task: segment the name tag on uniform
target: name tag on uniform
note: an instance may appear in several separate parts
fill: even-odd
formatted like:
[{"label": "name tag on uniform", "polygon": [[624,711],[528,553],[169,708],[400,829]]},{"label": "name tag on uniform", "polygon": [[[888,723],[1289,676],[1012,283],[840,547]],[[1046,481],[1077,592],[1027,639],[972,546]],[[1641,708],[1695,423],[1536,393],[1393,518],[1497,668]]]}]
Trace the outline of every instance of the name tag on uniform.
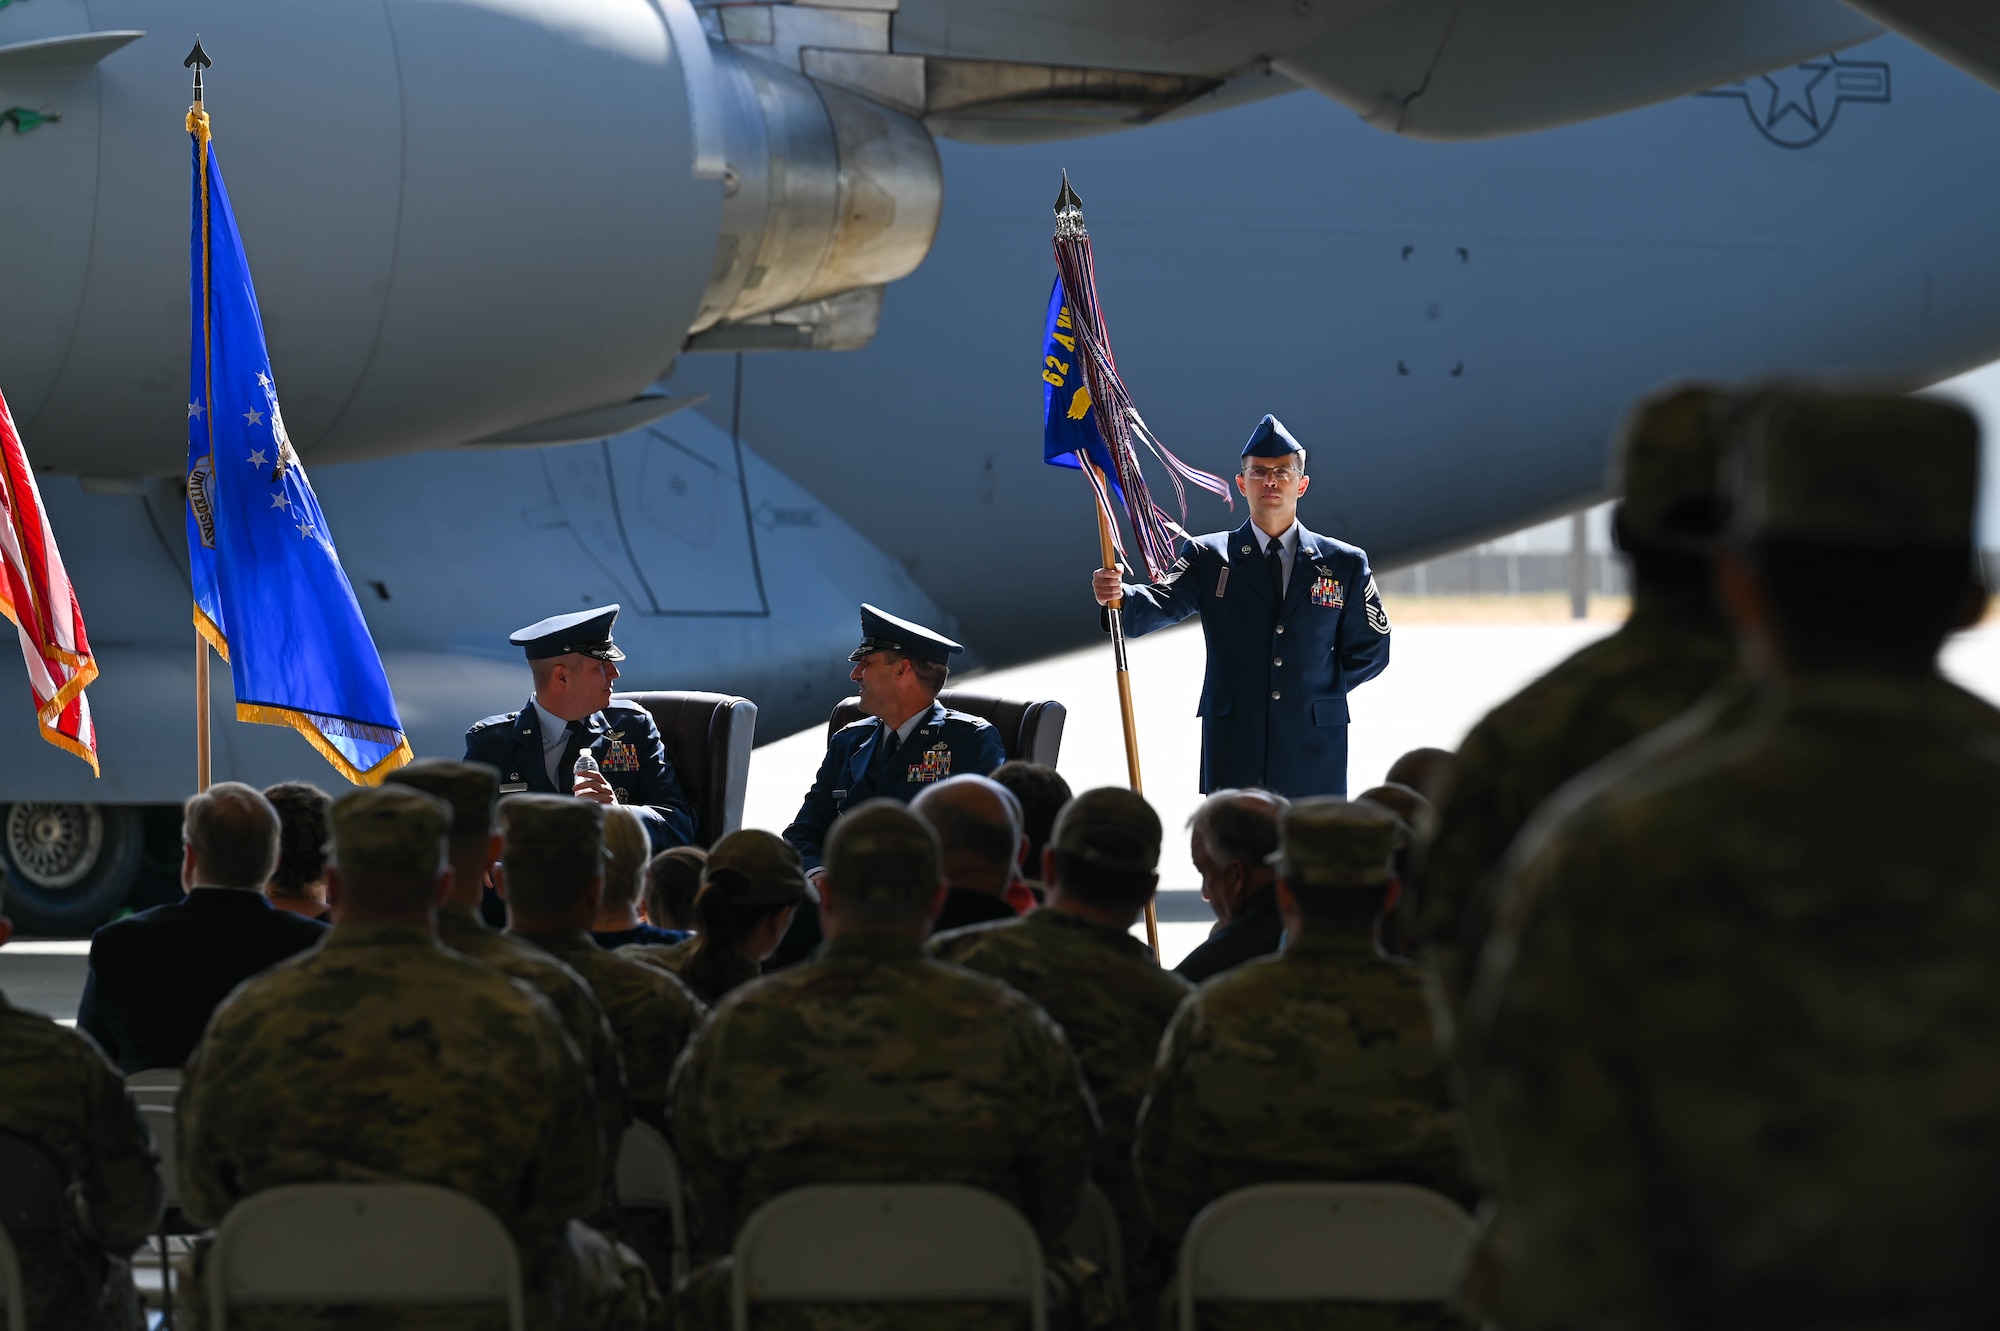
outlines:
[{"label": "name tag on uniform", "polygon": [[1337,609],[1344,606],[1344,591],[1340,582],[1329,576],[1319,576],[1314,581],[1311,592],[1312,603],[1317,606]]},{"label": "name tag on uniform", "polygon": [[908,766],[907,781],[916,783],[933,783],[951,775],[951,752],[948,745],[941,743],[925,751],[920,761]]},{"label": "name tag on uniform", "polygon": [[635,772],[641,769],[636,744],[613,742],[606,743],[598,757],[599,766],[606,771],[616,771]]},{"label": "name tag on uniform", "polygon": [[521,793],[526,792],[528,788],[527,783],[504,783],[499,786],[499,794]]},{"label": "name tag on uniform", "polygon": [[1230,568],[1226,564],[1221,567],[1219,572],[1214,595],[1220,600],[1224,597],[1230,573]]}]

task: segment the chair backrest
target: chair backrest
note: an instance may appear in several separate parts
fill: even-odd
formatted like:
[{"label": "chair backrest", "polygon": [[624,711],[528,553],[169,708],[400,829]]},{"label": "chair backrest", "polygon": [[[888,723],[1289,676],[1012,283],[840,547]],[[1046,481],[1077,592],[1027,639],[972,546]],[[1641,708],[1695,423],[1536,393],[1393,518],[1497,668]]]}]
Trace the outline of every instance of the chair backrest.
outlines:
[{"label": "chair backrest", "polygon": [[[947,689],[940,692],[937,700],[946,707],[978,716],[992,723],[1000,733],[1006,758],[1055,767],[1057,763],[1067,713],[1065,705],[1054,700],[1016,701],[973,692]],[[834,707],[828,726],[829,736],[863,717],[858,696],[846,698]]]},{"label": "chair backrest", "polygon": [[338,1303],[383,1305],[506,1304],[510,1331],[524,1331],[524,1312],[518,1256],[509,1233],[487,1209],[463,1194],[426,1184],[328,1184],[288,1185],[256,1194],[232,1207],[217,1230],[208,1258],[209,1328],[223,1331],[231,1306]]},{"label": "chair backrest", "polygon": [[1105,1271],[1122,1306],[1129,1298],[1124,1267],[1123,1237],[1115,1209],[1106,1194],[1093,1182],[1086,1184],[1082,1205],[1065,1238],[1066,1244],[1073,1253],[1090,1261]]},{"label": "chair backrest", "polygon": [[182,1204],[178,1180],[176,1122],[175,1110],[172,1106],[141,1102],[138,1106],[139,1112],[152,1134],[159,1158],[159,1170],[163,1185],[163,1202],[166,1207],[177,1208]]},{"label": "chair backrest", "polygon": [[737,696],[695,691],[649,691],[614,694],[615,699],[643,706],[653,715],[682,788],[697,811],[696,841],[704,847],[741,826],[757,712],[756,703]]},{"label": "chair backrest", "polygon": [[1193,1331],[1196,1302],[1291,1302],[1330,1300],[1401,1303],[1438,1302],[1452,1295],[1474,1229],[1470,1217],[1451,1200],[1428,1190],[1401,1184],[1301,1183],[1260,1185],[1231,1192],[1197,1214],[1181,1245],[1177,1285],[1180,1328]]},{"label": "chair backrest", "polygon": [[1013,1207],[991,1193],[955,1184],[816,1185],[787,1192],[762,1205],[746,1220],[735,1241],[731,1293],[733,1331],[747,1331],[751,1303],[949,1302],[1019,1302],[1027,1304],[1032,1331],[1046,1331],[1047,1319],[1042,1252],[1036,1233]]},{"label": "chair backrest", "polygon": [[621,1207],[666,1208],[670,1214],[672,1233],[672,1277],[675,1284],[689,1272],[689,1248],[681,1174],[676,1155],[664,1135],[647,1123],[635,1121],[628,1127],[622,1141],[616,1168],[617,1199]]}]

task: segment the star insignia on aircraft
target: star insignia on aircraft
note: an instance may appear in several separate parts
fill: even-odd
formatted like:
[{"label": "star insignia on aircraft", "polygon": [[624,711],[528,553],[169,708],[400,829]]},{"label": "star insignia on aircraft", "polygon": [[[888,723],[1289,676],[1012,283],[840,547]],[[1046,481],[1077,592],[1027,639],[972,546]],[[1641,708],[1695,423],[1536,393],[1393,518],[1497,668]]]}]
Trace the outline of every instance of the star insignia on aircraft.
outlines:
[{"label": "star insignia on aircraft", "polygon": [[1788,115],[1798,114],[1815,130],[1821,128],[1821,115],[1814,91],[1833,73],[1831,66],[1797,66],[1792,68],[1773,71],[1762,76],[1762,81],[1769,90],[1769,100],[1764,119],[1766,128],[1775,127]]},{"label": "star insignia on aircraft", "polygon": [[252,450],[246,461],[255,467],[262,467],[268,464],[268,460],[262,449]]},{"label": "star insignia on aircraft", "polygon": [[1702,92],[1700,97],[1736,99],[1743,104],[1752,123],[1769,142],[1788,149],[1805,149],[1821,141],[1832,128],[1843,105],[1854,102],[1883,104],[1891,102],[1890,66],[1885,61],[1852,61],[1828,56]]},{"label": "star insignia on aircraft", "polygon": [[280,492],[272,495],[272,507],[280,509],[288,509],[291,502],[286,494]]},{"label": "star insignia on aircraft", "polygon": [[243,415],[249,424],[253,425],[261,423],[264,414],[254,408]]},{"label": "star insignia on aircraft", "polygon": [[188,414],[190,419],[200,418],[203,414],[204,408],[202,404],[191,402],[188,405]]}]

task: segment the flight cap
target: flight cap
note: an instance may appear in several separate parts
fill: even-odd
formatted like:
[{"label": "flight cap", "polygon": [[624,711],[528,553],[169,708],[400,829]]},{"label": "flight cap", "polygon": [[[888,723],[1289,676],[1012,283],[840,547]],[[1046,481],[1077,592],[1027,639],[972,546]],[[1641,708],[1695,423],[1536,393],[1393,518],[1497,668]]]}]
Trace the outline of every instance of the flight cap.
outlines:
[{"label": "flight cap", "polygon": [[407,876],[435,876],[444,865],[452,814],[450,806],[438,798],[408,786],[385,785],[349,793],[333,804],[329,820],[333,863],[344,873]]},{"label": "flight cap", "polygon": [[799,852],[782,838],[761,829],[743,829],[724,836],[711,848],[701,876],[703,890],[717,892],[732,904],[755,908],[794,905],[806,895],[807,885]]},{"label": "flight cap", "polygon": [[929,824],[898,801],[878,798],[864,802],[842,815],[831,827],[824,848],[825,868],[836,894],[884,904],[926,901],[937,891],[941,880],[941,852],[938,837]]},{"label": "flight cap", "polygon": [[524,648],[528,660],[541,660],[574,653],[614,662],[625,659],[623,652],[612,643],[612,626],[621,607],[615,603],[603,607],[549,617],[510,634],[509,643]]},{"label": "flight cap", "polygon": [[1089,865],[1112,873],[1152,874],[1157,868],[1163,833],[1159,816],[1141,795],[1124,788],[1104,787],[1083,791],[1060,809],[1048,844],[1061,854],[1076,858]]},{"label": "flight cap", "polygon": [[1771,393],[1743,423],[1728,466],[1732,533],[1740,541],[1771,539],[1889,548],[1969,548],[1973,542],[1979,479],[1980,431],[1974,417],[1955,404],[1882,392],[1833,393],[1792,389]]},{"label": "flight cap", "polygon": [[389,774],[386,781],[416,788],[445,802],[452,810],[451,837],[456,838],[486,838],[492,834],[499,786],[499,772],[489,764],[433,758],[412,762]]},{"label": "flight cap", "polygon": [[1266,414],[1262,418],[1247,441],[1241,453],[1242,458],[1284,458],[1303,454],[1305,450],[1278,419],[1274,415]]},{"label": "flight cap", "polygon": [[849,661],[858,661],[875,651],[895,651],[915,660],[947,663],[950,657],[963,651],[962,645],[928,629],[864,603],[860,608],[862,642],[849,656]]},{"label": "flight cap", "polygon": [[1412,787],[1401,783],[1386,783],[1363,792],[1355,798],[1357,802],[1365,801],[1389,809],[1403,825],[1404,834],[1411,843],[1427,842],[1436,825],[1435,808],[1429,799]]},{"label": "flight cap", "polygon": [[594,801],[553,794],[515,794],[499,804],[499,817],[505,841],[503,855],[509,862],[534,862],[572,868],[587,862],[594,870],[604,854],[603,838],[606,807]]},{"label": "flight cap", "polygon": [[1650,396],[1636,404],[1622,426],[1613,461],[1612,488],[1621,495],[1620,521],[1624,536],[1633,543],[1698,552],[1713,544],[1724,509],[1719,476],[1727,414],[1736,399],[1715,387],[1690,383]]},{"label": "flight cap", "polygon": [[1328,797],[1314,797],[1293,802],[1281,815],[1281,845],[1266,860],[1279,868],[1280,877],[1295,890],[1373,887],[1393,877],[1393,858],[1404,833],[1398,817],[1379,804]]}]

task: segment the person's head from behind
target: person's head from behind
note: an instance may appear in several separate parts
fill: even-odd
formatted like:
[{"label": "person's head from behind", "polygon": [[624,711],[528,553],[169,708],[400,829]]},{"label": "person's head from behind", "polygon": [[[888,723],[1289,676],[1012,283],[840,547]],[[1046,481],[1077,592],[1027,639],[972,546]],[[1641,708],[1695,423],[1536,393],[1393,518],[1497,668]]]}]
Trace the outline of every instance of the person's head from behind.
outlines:
[{"label": "person's head from behind", "polygon": [[1675,591],[1704,598],[1712,597],[1712,557],[1726,507],[1720,490],[1719,469],[1737,397],[1711,385],[1685,383],[1641,399],[1623,421],[1614,449],[1611,486],[1620,496],[1613,518],[1613,539],[1630,560],[1636,594],[1642,597],[1656,591]]},{"label": "person's head from behind", "polygon": [[643,821],[635,811],[621,805],[605,806],[604,834],[605,854],[604,884],[600,904],[600,928],[628,928],[637,925],[636,906],[644,885],[644,874],[651,851],[650,841]]},{"label": "person's head from behind", "polygon": [[1724,596],[1753,672],[1786,676],[1847,672],[1928,675],[1946,635],[1978,621],[1987,601],[1974,542],[1980,442],[1975,418],[1954,404],[1884,393],[1836,392],[1786,388],[1763,394],[1742,415],[1727,467],[1731,514],[1720,570]]},{"label": "person's head from behind", "polygon": [[767,831],[746,828],[724,836],[709,850],[694,908],[699,925],[695,946],[696,953],[730,951],[756,963],[767,959],[782,940],[807,886],[800,855],[794,847]]},{"label": "person's head from behind", "polygon": [[500,866],[494,882],[507,903],[510,927],[519,932],[564,932],[588,929],[596,916],[604,880],[604,833],[606,806],[592,801],[557,795],[522,794],[508,797],[498,806],[503,838]]},{"label": "person's head from behind", "polygon": [[1008,790],[1020,805],[1027,846],[1021,857],[1022,873],[1028,877],[1039,877],[1043,872],[1043,853],[1049,843],[1057,815],[1073,796],[1071,787],[1055,768],[1018,759],[1004,763],[991,774],[991,779]]},{"label": "person's head from behind", "polygon": [[219,782],[185,801],[182,833],[184,850],[181,880],[184,889],[201,886],[261,891],[278,865],[282,830],[278,813],[259,791],[239,782]]},{"label": "person's head from behind", "polygon": [[1221,923],[1228,924],[1252,896],[1272,883],[1274,874],[1266,859],[1279,844],[1278,821],[1287,801],[1265,790],[1227,789],[1211,794],[1188,819],[1191,858],[1201,878],[1201,891]]},{"label": "person's head from behind", "polygon": [[1417,791],[1434,804],[1439,803],[1445,794],[1457,756],[1451,751],[1433,747],[1421,747],[1405,752],[1392,763],[1384,777],[1384,784],[1402,785]]},{"label": "person's head from behind", "polygon": [[1277,872],[1279,910],[1291,943],[1303,936],[1342,933],[1369,937],[1378,919],[1393,906],[1397,887],[1393,859],[1405,833],[1400,821],[1388,808],[1369,802],[1317,797],[1294,802],[1284,812],[1280,847],[1271,855]]},{"label": "person's head from behind", "polygon": [[1357,802],[1366,801],[1387,808],[1401,823],[1403,832],[1396,859],[1397,873],[1407,892],[1415,871],[1435,831],[1437,818],[1434,805],[1417,790],[1401,783],[1386,782],[1355,797]]},{"label": "person's head from behind", "polygon": [[699,890],[707,852],[697,846],[677,846],[653,856],[646,868],[643,911],[646,922],[654,927],[685,931],[695,929],[694,903]]},{"label": "person's head from behind", "polygon": [[880,933],[920,940],[928,933],[948,890],[941,869],[942,856],[937,836],[931,825],[899,802],[876,798],[850,809],[832,825],[824,846],[823,861],[826,872],[819,885],[822,896],[822,923],[829,939],[851,934]]},{"label": "person's head from behind", "polygon": [[943,857],[943,873],[953,888],[1002,897],[1019,872],[1019,859],[1024,839],[1019,820],[1019,806],[1008,791],[988,777],[970,774],[952,777],[924,789],[911,804],[911,810],[931,825],[937,834]]},{"label": "person's head from behind", "polygon": [[489,868],[500,856],[500,842],[495,825],[495,811],[498,798],[499,772],[488,764],[426,758],[406,765],[387,776],[387,782],[412,787],[441,800],[452,811],[448,845],[455,880],[447,904],[455,908],[470,909],[478,904]]},{"label": "person's head from behind", "polygon": [[452,822],[451,808],[443,801],[411,787],[387,784],[346,795],[334,803],[330,816],[332,857],[326,876],[335,925],[374,923],[430,924],[436,906],[446,898],[452,881],[447,844]]},{"label": "person's head from behind", "polygon": [[265,788],[262,793],[280,820],[280,849],[277,865],[264,889],[273,902],[319,903],[324,901],[324,876],[329,854],[329,821],[332,799],[326,792],[307,782],[285,782]]},{"label": "person's head from behind", "polygon": [[1157,814],[1142,796],[1125,788],[1107,787],[1085,791],[1066,804],[1059,814],[1044,858],[1044,874],[1050,890],[1049,905],[1056,909],[1082,908],[1082,912],[1128,928],[1158,887],[1157,866],[1164,832]]}]

